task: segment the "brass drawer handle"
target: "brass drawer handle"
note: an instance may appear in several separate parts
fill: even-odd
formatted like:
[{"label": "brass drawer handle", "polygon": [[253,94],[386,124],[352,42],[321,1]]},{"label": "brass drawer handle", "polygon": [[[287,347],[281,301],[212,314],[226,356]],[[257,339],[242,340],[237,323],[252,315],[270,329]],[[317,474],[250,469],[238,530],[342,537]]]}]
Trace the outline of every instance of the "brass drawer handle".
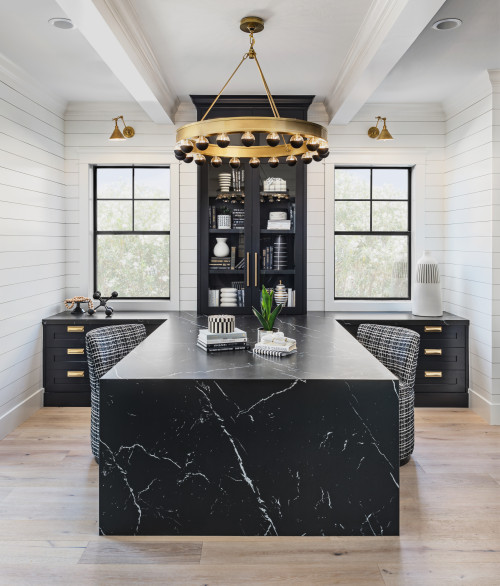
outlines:
[{"label": "brass drawer handle", "polygon": [[67,332],[69,333],[80,332],[84,332],[84,326],[67,326]]},{"label": "brass drawer handle", "polygon": [[442,326],[425,326],[424,329],[425,332],[442,332]]},{"label": "brass drawer handle", "polygon": [[433,349],[428,348],[424,349],[424,355],[429,356],[441,356],[442,354],[442,349]]},{"label": "brass drawer handle", "polygon": [[83,378],[85,375],[84,371],[67,371],[67,377],[70,378]]},{"label": "brass drawer handle", "polygon": [[68,348],[67,350],[67,354],[70,355],[83,355],[85,351],[84,348]]},{"label": "brass drawer handle", "polygon": [[442,371],[425,371],[425,378],[441,378],[442,376]]}]

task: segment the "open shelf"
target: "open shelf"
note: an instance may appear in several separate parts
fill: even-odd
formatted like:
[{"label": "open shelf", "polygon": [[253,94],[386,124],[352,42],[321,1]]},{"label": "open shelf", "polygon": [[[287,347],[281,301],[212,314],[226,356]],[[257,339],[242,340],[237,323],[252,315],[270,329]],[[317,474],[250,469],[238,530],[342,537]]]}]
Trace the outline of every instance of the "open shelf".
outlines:
[{"label": "open shelf", "polygon": [[261,269],[260,272],[262,274],[273,275],[277,275],[284,274],[291,275],[295,274],[295,269],[276,269],[278,270],[272,269]]},{"label": "open shelf", "polygon": [[290,229],[291,230],[285,230],[287,229],[282,230],[276,229],[262,229],[260,230],[261,234],[295,234],[295,231]]},{"label": "open shelf", "polygon": [[244,233],[244,228],[235,228],[229,229],[225,228],[223,229],[209,229],[209,233],[212,234],[231,233],[235,233],[240,234]]}]

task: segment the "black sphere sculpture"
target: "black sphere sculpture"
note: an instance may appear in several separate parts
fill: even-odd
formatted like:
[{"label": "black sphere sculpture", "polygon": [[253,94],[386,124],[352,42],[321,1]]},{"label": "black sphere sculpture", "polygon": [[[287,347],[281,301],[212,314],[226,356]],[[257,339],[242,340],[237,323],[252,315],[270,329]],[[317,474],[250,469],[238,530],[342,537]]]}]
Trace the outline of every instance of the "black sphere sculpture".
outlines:
[{"label": "black sphere sculpture", "polygon": [[99,305],[96,305],[94,309],[89,309],[88,312],[89,315],[93,315],[98,308],[104,306],[105,310],[106,317],[111,317],[114,310],[112,307],[107,305],[109,299],[118,297],[118,293],[115,291],[112,292],[110,297],[103,297],[100,291],[95,291],[93,295],[93,299],[99,301]]}]

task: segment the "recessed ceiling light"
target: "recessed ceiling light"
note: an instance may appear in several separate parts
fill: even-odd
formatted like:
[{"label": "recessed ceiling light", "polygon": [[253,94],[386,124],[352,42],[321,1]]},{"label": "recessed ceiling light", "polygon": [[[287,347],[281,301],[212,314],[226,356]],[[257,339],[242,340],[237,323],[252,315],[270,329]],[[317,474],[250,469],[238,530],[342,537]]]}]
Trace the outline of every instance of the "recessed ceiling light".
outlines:
[{"label": "recessed ceiling light", "polygon": [[437,21],[433,23],[432,28],[436,30],[449,30],[454,29],[458,27],[462,24],[462,20],[455,18],[448,18],[442,19]]},{"label": "recessed ceiling light", "polygon": [[74,28],[75,26],[71,20],[72,19],[66,18],[59,17],[55,18],[51,18],[48,22],[53,26],[60,29],[64,29],[66,30]]}]

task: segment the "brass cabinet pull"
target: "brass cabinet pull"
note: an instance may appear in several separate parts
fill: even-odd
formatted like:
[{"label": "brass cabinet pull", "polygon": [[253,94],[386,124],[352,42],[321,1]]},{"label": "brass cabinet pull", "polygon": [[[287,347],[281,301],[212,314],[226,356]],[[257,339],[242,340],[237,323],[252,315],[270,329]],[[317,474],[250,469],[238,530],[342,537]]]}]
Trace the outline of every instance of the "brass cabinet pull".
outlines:
[{"label": "brass cabinet pull", "polygon": [[246,254],[247,278],[247,287],[250,286],[250,254],[248,251]]},{"label": "brass cabinet pull", "polygon": [[256,288],[258,284],[258,254],[259,253],[255,252],[255,283]]},{"label": "brass cabinet pull", "polygon": [[425,332],[442,332],[442,326],[425,326],[424,329]]},{"label": "brass cabinet pull", "polygon": [[84,353],[84,348],[68,348],[67,350],[67,354],[70,355],[83,355]]},{"label": "brass cabinet pull", "polygon": [[440,371],[425,371],[425,378],[441,378],[442,376],[442,372]]},{"label": "brass cabinet pull", "polygon": [[84,371],[67,371],[67,377],[70,378],[83,378],[84,376]]},{"label": "brass cabinet pull", "polygon": [[424,355],[429,356],[441,356],[442,354],[442,349],[431,349],[428,348],[424,349]]},{"label": "brass cabinet pull", "polygon": [[70,333],[80,332],[84,332],[84,326],[67,326],[67,332]]}]

